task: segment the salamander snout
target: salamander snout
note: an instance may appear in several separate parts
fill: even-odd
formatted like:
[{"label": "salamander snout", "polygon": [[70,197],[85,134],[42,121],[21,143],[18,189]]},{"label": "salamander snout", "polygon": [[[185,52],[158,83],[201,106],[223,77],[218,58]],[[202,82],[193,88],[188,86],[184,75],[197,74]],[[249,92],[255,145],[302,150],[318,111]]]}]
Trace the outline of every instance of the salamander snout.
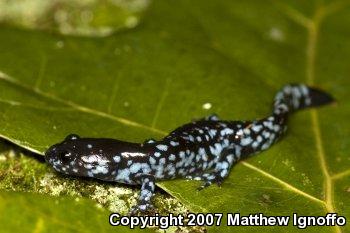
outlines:
[{"label": "salamander snout", "polygon": [[63,173],[70,174],[69,170],[71,170],[71,164],[72,166],[75,160],[72,155],[72,152],[63,148],[62,148],[57,144],[52,146],[45,152],[45,158],[46,162],[52,166],[55,170]]},{"label": "salamander snout", "polygon": [[45,160],[48,164],[53,165],[53,161],[55,160],[54,158],[56,153],[57,147],[56,149],[56,145],[51,146],[47,151],[46,150],[44,157],[45,155]]},{"label": "salamander snout", "polygon": [[101,179],[106,179],[112,171],[116,172],[117,167],[117,163],[112,163],[108,153],[104,153],[114,147],[105,144],[105,140],[100,140],[85,138],[81,138],[77,135],[71,134],[66,137],[63,141],[50,147],[45,154],[45,161],[49,164],[58,172],[70,175],[88,177],[93,177]]},{"label": "salamander snout", "polygon": [[74,168],[76,164],[77,156],[75,150],[74,151],[75,146],[71,145],[73,141],[79,139],[79,136],[74,134],[69,134],[65,139],[65,140],[60,143],[54,145],[49,148],[45,153],[45,158],[46,162],[52,166],[56,171],[67,174],[77,173],[77,170],[75,169]]}]

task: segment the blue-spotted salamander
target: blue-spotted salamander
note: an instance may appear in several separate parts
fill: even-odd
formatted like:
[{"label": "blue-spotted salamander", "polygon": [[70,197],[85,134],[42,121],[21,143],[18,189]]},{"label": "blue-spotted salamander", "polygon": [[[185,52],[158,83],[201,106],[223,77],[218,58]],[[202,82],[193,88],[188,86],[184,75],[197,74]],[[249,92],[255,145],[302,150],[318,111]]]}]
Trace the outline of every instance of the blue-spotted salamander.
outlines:
[{"label": "blue-spotted salamander", "polygon": [[200,189],[215,183],[220,185],[228,175],[233,164],[248,156],[267,149],[281,137],[287,128],[286,121],[291,112],[308,107],[320,106],[332,102],[334,98],[322,91],[302,84],[290,84],[283,87],[275,96],[272,115],[262,119],[251,121],[229,121],[221,120],[215,115],[210,116],[184,125],[176,129],[167,136],[160,140],[149,139],[142,143],[136,143],[104,138],[81,138],[74,134],[67,136],[63,142],[53,145],[45,152],[45,160],[57,171],[65,174],[84,177],[91,177],[106,181],[118,182],[133,185],[141,185],[141,191],[138,205],[132,209],[132,213],[149,210],[153,207],[151,201],[155,188],[155,182],[159,180],[166,180],[181,177],[191,179],[199,179],[204,182]]}]

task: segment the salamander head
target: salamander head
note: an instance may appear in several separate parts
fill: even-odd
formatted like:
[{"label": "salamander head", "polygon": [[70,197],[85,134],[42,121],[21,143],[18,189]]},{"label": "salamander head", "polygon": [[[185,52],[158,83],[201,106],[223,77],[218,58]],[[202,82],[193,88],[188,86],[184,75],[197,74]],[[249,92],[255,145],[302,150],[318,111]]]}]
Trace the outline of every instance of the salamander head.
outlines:
[{"label": "salamander head", "polygon": [[49,164],[57,171],[65,174],[79,176],[100,178],[102,179],[110,174],[111,170],[116,170],[116,166],[110,164],[110,159],[103,152],[99,147],[94,145],[94,140],[88,139],[81,139],[78,135],[72,134],[67,136],[63,142],[56,144],[52,146],[46,151],[45,156],[45,161]]}]

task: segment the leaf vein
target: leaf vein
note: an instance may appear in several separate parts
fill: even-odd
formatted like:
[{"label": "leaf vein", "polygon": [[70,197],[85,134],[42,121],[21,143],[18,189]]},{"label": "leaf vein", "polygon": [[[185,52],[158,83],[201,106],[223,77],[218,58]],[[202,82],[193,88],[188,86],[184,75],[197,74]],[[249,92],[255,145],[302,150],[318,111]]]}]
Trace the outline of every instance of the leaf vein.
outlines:
[{"label": "leaf vein", "polygon": [[[328,169],[322,138],[320,126],[318,119],[318,115],[317,110],[313,109],[310,111],[311,121],[311,127],[314,134],[315,139],[317,156],[324,178],[324,193],[325,191],[324,205],[327,212],[336,213],[334,202],[334,195],[333,182]],[[317,48],[317,41],[319,37],[319,31],[320,25],[322,21],[325,16],[325,11],[326,7],[322,6],[316,10],[313,20],[312,26],[308,28],[308,43],[306,49],[306,80],[309,85],[314,85],[315,79],[315,63]],[[343,232],[337,224],[334,228],[337,233]]]},{"label": "leaf vein", "polygon": [[42,59],[40,66],[39,73],[38,71],[38,75],[35,85],[35,89],[39,89],[41,84],[46,70],[47,62],[47,58],[45,54],[43,54]]},{"label": "leaf vein", "polygon": [[0,99],[0,103],[2,103],[10,105],[14,107],[24,107],[38,109],[50,111],[75,111],[77,110],[70,107],[63,108],[47,107],[38,106],[24,103],[23,102],[19,102],[11,100]]},{"label": "leaf vein", "polygon": [[324,201],[321,200],[301,190],[282,180],[278,178],[259,168],[251,164],[246,162],[242,162],[243,165],[253,170],[270,179],[278,183],[284,187],[284,188],[294,192],[305,197],[314,201],[320,203],[324,204]]},{"label": "leaf vein", "polygon": [[333,176],[330,177],[334,180],[335,179],[339,179],[347,176],[350,175],[350,169],[348,170],[346,170],[342,172],[336,173],[338,174],[334,174]]},{"label": "leaf vein", "polygon": [[309,18],[303,15],[303,14],[287,4],[280,2],[282,1],[273,0],[272,1],[275,5],[277,7],[290,19],[296,23],[306,28],[309,28],[312,23],[312,20]]},{"label": "leaf vein", "polygon": [[62,103],[78,110],[82,112],[84,112],[101,117],[107,118],[113,120],[122,124],[130,126],[144,129],[162,135],[166,135],[166,132],[159,129],[142,124],[128,119],[120,117],[104,112],[89,108],[85,106],[80,105],[76,103],[62,99],[56,96],[31,87],[24,84],[21,84],[18,80],[11,77],[0,71],[0,79],[1,79],[19,87],[21,87],[37,94],[37,95],[45,97],[53,100],[57,102]]},{"label": "leaf vein", "polygon": [[172,79],[168,78],[167,77],[165,85],[163,89],[163,92],[157,105],[155,114],[152,121],[151,126],[153,128],[155,128],[156,124],[162,108],[164,104],[164,102],[168,94],[170,84],[171,80]]},{"label": "leaf vein", "polygon": [[117,92],[118,92],[119,86],[119,77],[117,77],[113,86],[113,88],[110,99],[107,111],[108,114],[111,114],[113,105],[114,105],[115,100]]}]

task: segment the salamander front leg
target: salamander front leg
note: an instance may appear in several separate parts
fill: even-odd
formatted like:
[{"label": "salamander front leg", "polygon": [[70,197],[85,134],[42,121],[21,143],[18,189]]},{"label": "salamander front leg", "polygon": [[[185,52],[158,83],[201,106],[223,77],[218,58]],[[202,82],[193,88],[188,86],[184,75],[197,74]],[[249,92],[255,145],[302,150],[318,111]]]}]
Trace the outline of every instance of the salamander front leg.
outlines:
[{"label": "salamander front leg", "polygon": [[151,200],[154,193],[155,187],[155,180],[153,176],[144,176],[146,177],[142,177],[142,183],[141,190],[138,203],[136,207],[135,205],[132,209],[131,208],[130,215],[134,215],[138,212],[143,212],[150,211],[154,208],[152,204],[151,205]]},{"label": "salamander front leg", "polygon": [[210,115],[204,118],[203,120],[212,121],[219,121],[220,119],[217,114],[214,114]]},{"label": "salamander front leg", "polygon": [[220,119],[217,114],[212,114],[203,118],[197,119],[193,119],[192,122],[203,121],[219,121]]},{"label": "salamander front leg", "polygon": [[148,139],[146,139],[143,144],[152,144],[156,142],[156,140],[152,138]]}]

